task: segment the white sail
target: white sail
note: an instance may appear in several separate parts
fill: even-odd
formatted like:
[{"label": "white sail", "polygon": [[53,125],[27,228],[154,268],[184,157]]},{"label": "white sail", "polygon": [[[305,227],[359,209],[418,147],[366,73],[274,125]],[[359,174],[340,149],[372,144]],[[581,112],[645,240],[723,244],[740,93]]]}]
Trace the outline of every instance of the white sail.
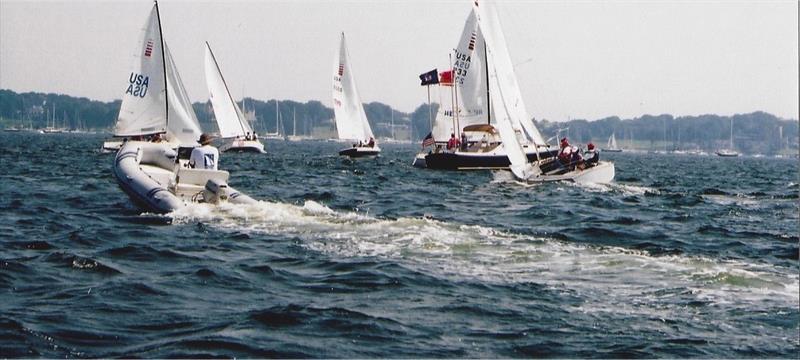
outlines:
[{"label": "white sail", "polygon": [[607,144],[608,148],[613,150],[618,148],[616,139],[614,133],[612,133],[609,139]]},{"label": "white sail", "polygon": [[[538,145],[546,145],[545,141],[540,133],[533,123],[525,107],[509,53],[497,13],[490,1],[474,1],[473,9],[477,16],[479,27],[489,48],[494,52],[490,58],[490,70],[495,70],[498,77],[498,84],[505,97],[504,101],[508,107],[513,125],[522,127],[532,141]],[[495,106],[495,100],[493,95],[491,106]]]},{"label": "white sail", "polygon": [[147,20],[127,77],[126,90],[123,96],[114,134],[120,137],[146,135],[167,132],[167,93],[165,77],[165,63],[161,30],[157,4],[153,8]]},{"label": "white sail", "polygon": [[453,66],[453,80],[458,92],[457,99],[458,109],[454,110],[453,102],[454,98],[453,88],[449,86],[439,86],[439,108],[432,129],[432,135],[435,140],[440,142],[447,141],[452,133],[458,136],[458,131],[455,130],[456,122],[453,115],[456,110],[458,114],[458,126],[462,128],[469,125],[488,123],[488,107],[486,73],[486,65],[483,36],[478,26],[477,19],[474,11],[471,11],[466,21],[456,48]]},{"label": "white sail", "polygon": [[431,130],[433,139],[439,142],[447,142],[451,134],[455,134],[453,113],[452,98],[452,87],[447,87],[439,86],[439,107]]},{"label": "white sail", "polygon": [[517,138],[516,132],[512,125],[514,116],[507,105],[504,99],[504,94],[500,83],[502,80],[497,74],[494,68],[490,69],[489,88],[493,93],[493,97],[498,100],[492,100],[493,107],[491,111],[505,148],[510,162],[509,168],[516,177],[524,180],[535,174],[540,173],[539,168],[531,165],[528,160],[526,155]]},{"label": "white sail", "polygon": [[183,145],[195,145],[201,134],[201,130],[197,118],[187,94],[178,71],[168,47],[165,42],[166,70],[167,78],[169,110],[169,120],[167,128],[167,140],[171,142],[176,142]]},{"label": "white sail", "polygon": [[249,126],[245,127],[246,121],[240,109],[231,96],[227,85],[222,75],[218,64],[212,52],[208,43],[206,43],[205,62],[205,71],[206,81],[209,92],[209,98],[212,104],[220,135],[223,138],[228,138],[240,136],[244,136],[249,131]]},{"label": "white sail", "polygon": [[489,93],[487,88],[486,55],[483,35],[477,21],[475,11],[471,11],[468,17],[455,51],[455,58],[453,64],[453,76],[455,85],[458,90],[458,103],[457,116],[458,124],[461,129],[469,125],[489,123],[488,99]]},{"label": "white sail", "polygon": [[335,59],[333,70],[333,89],[332,94],[336,126],[338,133],[340,139],[365,141],[374,136],[370,127],[357,90],[346,46],[344,33],[342,33],[338,55]]}]

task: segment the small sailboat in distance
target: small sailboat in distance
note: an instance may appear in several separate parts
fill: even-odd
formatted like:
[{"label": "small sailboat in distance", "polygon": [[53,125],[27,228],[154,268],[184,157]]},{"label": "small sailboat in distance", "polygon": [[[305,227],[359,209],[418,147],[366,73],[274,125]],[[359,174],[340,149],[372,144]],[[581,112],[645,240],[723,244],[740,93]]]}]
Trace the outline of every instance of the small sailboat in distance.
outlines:
[{"label": "small sailboat in distance", "polygon": [[606,148],[603,149],[604,152],[620,152],[624,151],[622,149],[618,147],[617,142],[615,137],[615,133],[612,132],[612,133],[608,140]]},{"label": "small sailboat in distance", "polygon": [[733,139],[733,119],[731,116],[730,127],[730,138],[729,149],[721,149],[716,152],[717,155],[721,157],[738,157],[739,153],[734,150]]},{"label": "small sailboat in distance", "polygon": [[223,77],[218,63],[207,41],[206,43],[205,60],[205,73],[210,99],[221,137],[227,140],[220,147],[220,152],[235,151],[264,153],[264,146],[258,139],[242,111],[233,99]]},{"label": "small sailboat in distance", "polygon": [[340,150],[339,155],[354,157],[373,156],[377,155],[382,151],[376,143],[357,90],[347,50],[344,33],[342,31],[338,54],[334,61],[333,76],[333,90],[332,95],[336,126],[339,138],[343,140],[358,141],[350,147]]}]

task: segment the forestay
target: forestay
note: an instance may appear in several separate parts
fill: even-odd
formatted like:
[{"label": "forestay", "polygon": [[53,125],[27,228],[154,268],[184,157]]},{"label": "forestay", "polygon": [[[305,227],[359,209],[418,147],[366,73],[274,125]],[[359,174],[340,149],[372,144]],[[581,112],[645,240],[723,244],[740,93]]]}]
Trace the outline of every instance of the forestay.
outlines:
[{"label": "forestay", "polygon": [[354,77],[347,50],[344,33],[342,33],[338,55],[335,59],[333,70],[333,89],[332,94],[336,125],[338,133],[340,139],[366,141],[374,136],[369,124],[355,84]]},{"label": "forestay", "polygon": [[219,128],[220,137],[225,138],[229,138],[243,136],[248,132],[252,131],[246,121],[243,114],[231,96],[227,85],[222,75],[221,71],[208,43],[206,43],[205,62],[205,71],[206,81],[209,92],[209,98],[213,107],[214,114]]},{"label": "forestay", "polygon": [[135,54],[128,75],[127,89],[124,93],[116,125],[115,136],[121,137],[146,135],[166,132],[167,116],[167,104],[163,42],[157,5],[154,5],[146,23]]}]

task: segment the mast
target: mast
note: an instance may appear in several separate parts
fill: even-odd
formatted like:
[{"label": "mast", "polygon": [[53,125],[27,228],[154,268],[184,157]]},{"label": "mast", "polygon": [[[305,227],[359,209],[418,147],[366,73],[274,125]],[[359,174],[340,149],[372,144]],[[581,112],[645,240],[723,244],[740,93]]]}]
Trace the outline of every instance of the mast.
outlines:
[{"label": "mast", "polygon": [[489,82],[488,58],[486,42],[484,39],[484,60],[485,64],[484,65],[487,84],[486,88],[487,102],[487,124],[491,125],[490,98],[490,93],[488,84]]},{"label": "mast", "polygon": [[165,50],[163,35],[162,26],[160,20],[160,15],[157,0],[154,0],[154,5],[156,9],[157,20],[159,29],[159,35],[161,44],[162,66],[164,70],[164,79],[165,99],[168,99],[165,102],[165,133],[169,119],[169,108],[167,78],[167,73]]},{"label": "mast", "polygon": [[455,80],[453,72],[453,68],[454,68],[452,60],[452,52],[449,56],[449,62],[451,74],[451,114],[453,129],[451,134],[455,135],[457,131],[457,127],[455,113],[455,106],[456,106],[454,98],[455,86]]},{"label": "mast", "polygon": [[[209,43],[206,40],[206,44],[209,51],[222,81],[229,98],[229,100],[233,105],[235,110],[237,106],[233,99],[226,81],[222,73],[214,54],[210,47]],[[244,135],[245,131],[243,123],[239,113],[237,110],[237,118],[240,125],[241,130],[241,134]]]}]

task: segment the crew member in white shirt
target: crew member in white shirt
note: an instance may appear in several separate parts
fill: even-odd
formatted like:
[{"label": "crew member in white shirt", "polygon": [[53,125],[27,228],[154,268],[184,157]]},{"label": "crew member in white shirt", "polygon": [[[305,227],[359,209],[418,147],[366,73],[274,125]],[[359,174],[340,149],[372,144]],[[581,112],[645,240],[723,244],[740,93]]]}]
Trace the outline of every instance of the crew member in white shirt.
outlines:
[{"label": "crew member in white shirt", "polygon": [[190,158],[189,164],[192,168],[201,169],[218,170],[219,154],[218,149],[211,145],[212,137],[205,133],[203,133],[198,141],[202,145],[193,149]]}]

